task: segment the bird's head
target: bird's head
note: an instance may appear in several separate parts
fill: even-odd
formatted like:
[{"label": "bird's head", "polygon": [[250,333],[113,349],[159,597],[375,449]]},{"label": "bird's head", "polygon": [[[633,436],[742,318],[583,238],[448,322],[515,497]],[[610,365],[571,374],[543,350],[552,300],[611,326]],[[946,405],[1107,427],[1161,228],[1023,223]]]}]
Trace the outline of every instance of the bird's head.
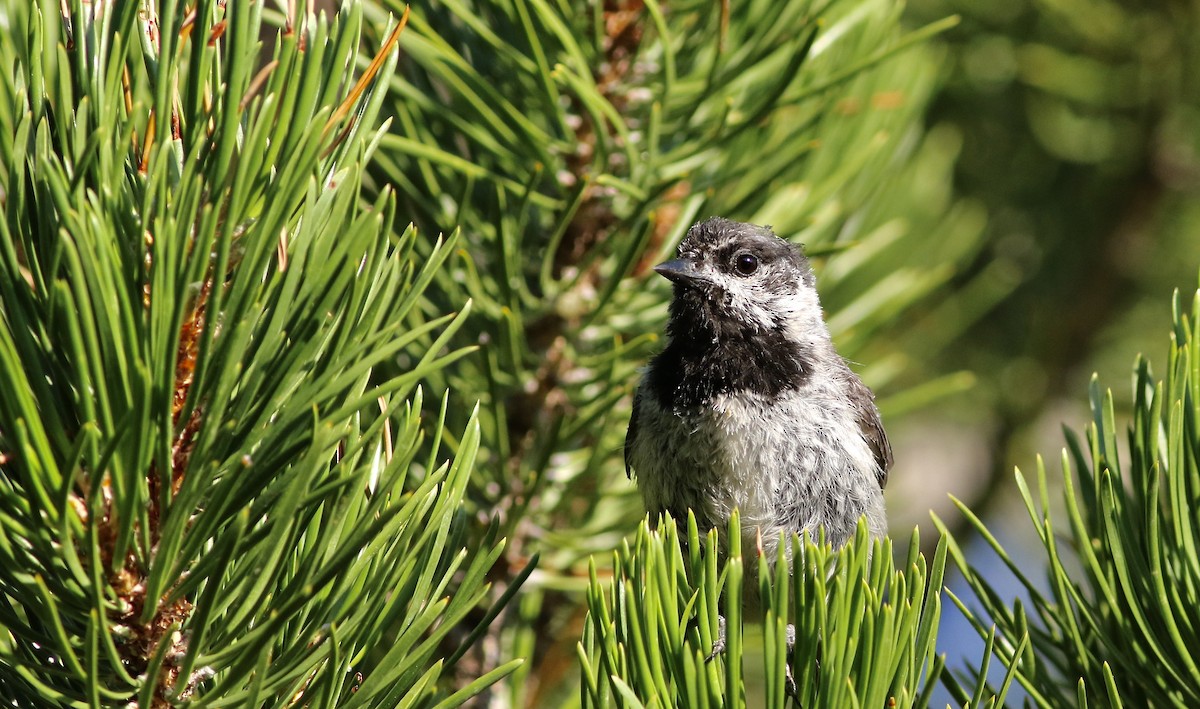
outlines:
[{"label": "bird's head", "polygon": [[812,271],[800,248],[778,237],[768,228],[713,217],[691,227],[679,248],[678,257],[658,265],[654,270],[674,283],[670,329],[672,337],[681,335],[684,328],[693,336],[705,332],[716,340],[734,337],[745,338],[767,333],[778,333],[795,340],[812,340],[826,334]]}]

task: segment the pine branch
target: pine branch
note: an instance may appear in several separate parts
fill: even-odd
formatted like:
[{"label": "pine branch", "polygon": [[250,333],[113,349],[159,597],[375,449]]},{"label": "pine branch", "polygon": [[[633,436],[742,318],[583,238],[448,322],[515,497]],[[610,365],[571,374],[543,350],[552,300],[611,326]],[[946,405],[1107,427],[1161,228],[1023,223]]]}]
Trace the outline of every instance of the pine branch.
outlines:
[{"label": "pine branch", "polygon": [[[363,12],[353,7],[335,19],[288,17],[268,63],[258,67],[261,3],[74,3],[11,8],[1,53],[16,72],[0,80],[19,111],[4,114],[0,246],[0,652],[0,700],[15,704],[168,706],[184,700],[254,706],[395,706],[400,694],[417,707],[466,701],[437,681],[449,665],[433,651],[468,613],[485,604],[487,574],[504,548],[496,528],[466,540],[460,506],[479,446],[479,420],[466,416],[450,463],[442,452],[446,399],[436,425],[423,424],[420,382],[472,351],[449,344],[471,310],[440,317],[422,312],[417,303],[456,240],[425,240],[412,227],[392,235],[396,199],[386,192],[366,206],[360,202],[363,165],[382,134],[375,127],[403,18],[356,84],[344,73],[358,54]],[[475,692],[517,668],[511,661],[472,684]],[[378,367],[405,355],[407,369],[383,376]],[[429,260],[413,259],[418,242]]]},{"label": "pine branch", "polygon": [[[1041,458],[1037,460],[1036,491],[1018,470],[1015,480],[1046,558],[1047,584],[1027,576],[981,521],[959,504],[970,523],[1000,556],[1030,599],[1030,608],[1020,603],[1011,607],[953,543],[949,549],[976,597],[957,601],[982,637],[994,634],[1000,641],[989,647],[1039,706],[1192,706],[1197,700],[1200,675],[1192,650],[1198,640],[1193,591],[1200,586],[1200,532],[1193,509],[1198,490],[1200,371],[1197,367],[1195,323],[1200,316],[1200,292],[1196,293],[1189,313],[1177,292],[1166,379],[1156,380],[1147,361],[1139,356],[1134,368],[1132,420],[1127,431],[1128,465],[1120,451],[1112,397],[1094,377],[1089,392],[1093,416],[1084,441],[1069,430],[1062,457],[1063,511],[1055,511],[1049,490],[1051,481]],[[1031,639],[1028,647],[1015,644],[1025,634]]]},{"label": "pine branch", "polygon": [[[854,706],[925,707],[945,665],[935,650],[947,546],[942,539],[931,562],[919,554],[915,531],[907,560],[900,569],[892,566],[890,541],[872,542],[864,526],[843,550],[835,551],[822,541],[793,536],[773,566],[759,550],[744,547],[736,514],[728,529],[728,555],[721,554],[716,530],[702,536],[690,515],[685,539],[673,520],[665,518],[655,531],[644,521],[632,543],[624,545],[614,554],[612,578],[592,567],[588,594],[589,618],[578,651],[584,679],[580,695],[582,706]],[[743,622],[761,623],[762,677],[743,658],[745,644]],[[973,706],[1003,703],[1006,688],[990,693],[981,681]],[[714,656],[710,651],[723,625],[726,649]]]}]

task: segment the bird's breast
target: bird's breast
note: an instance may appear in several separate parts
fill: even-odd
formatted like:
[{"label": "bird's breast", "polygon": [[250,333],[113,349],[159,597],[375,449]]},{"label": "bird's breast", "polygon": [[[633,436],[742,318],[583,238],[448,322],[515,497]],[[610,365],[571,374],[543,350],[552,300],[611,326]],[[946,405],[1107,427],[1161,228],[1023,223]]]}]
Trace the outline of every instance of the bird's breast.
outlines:
[{"label": "bird's breast", "polygon": [[875,502],[879,487],[874,483],[872,454],[839,398],[816,390],[773,397],[743,392],[715,396],[709,404],[682,410],[669,408],[648,396],[639,413],[640,433],[631,457],[646,504],[651,513],[667,512],[679,518],[692,508],[703,526],[724,526],[735,507],[739,510],[744,530],[762,532],[764,543],[773,544],[780,530],[798,530],[818,524],[846,529]]}]

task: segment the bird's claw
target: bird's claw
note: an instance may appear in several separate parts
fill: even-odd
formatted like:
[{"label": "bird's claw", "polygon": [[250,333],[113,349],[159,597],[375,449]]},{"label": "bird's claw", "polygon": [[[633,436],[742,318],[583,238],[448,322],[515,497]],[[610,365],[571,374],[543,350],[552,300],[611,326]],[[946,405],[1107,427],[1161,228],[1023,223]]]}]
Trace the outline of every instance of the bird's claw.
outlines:
[{"label": "bird's claw", "polygon": [[[796,630],[794,625],[790,623],[785,628],[787,655],[788,659],[785,678],[787,696],[797,697],[797,688],[790,661],[796,643]],[[723,615],[718,615],[718,621],[717,632],[710,652],[705,661],[710,662],[726,650],[726,621]]]},{"label": "bird's claw", "polygon": [[791,660],[795,646],[796,640],[796,630],[794,624],[788,623],[785,630],[785,637],[787,656],[785,680],[785,687],[786,695],[797,699],[797,686],[792,669]]},{"label": "bird's claw", "polygon": [[706,662],[710,662],[725,651],[726,647],[726,621],[723,615],[718,615],[717,637],[714,640],[710,653],[706,659]]}]

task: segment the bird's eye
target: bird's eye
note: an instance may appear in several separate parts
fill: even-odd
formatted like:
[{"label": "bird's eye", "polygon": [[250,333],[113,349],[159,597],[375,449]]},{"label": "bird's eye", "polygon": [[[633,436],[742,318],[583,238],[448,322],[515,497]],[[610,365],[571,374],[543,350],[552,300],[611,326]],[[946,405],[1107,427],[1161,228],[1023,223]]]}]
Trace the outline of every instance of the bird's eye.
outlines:
[{"label": "bird's eye", "polygon": [[756,272],[759,266],[758,258],[752,254],[748,253],[743,253],[736,256],[734,262],[734,266],[737,272],[743,276],[749,276]]}]

